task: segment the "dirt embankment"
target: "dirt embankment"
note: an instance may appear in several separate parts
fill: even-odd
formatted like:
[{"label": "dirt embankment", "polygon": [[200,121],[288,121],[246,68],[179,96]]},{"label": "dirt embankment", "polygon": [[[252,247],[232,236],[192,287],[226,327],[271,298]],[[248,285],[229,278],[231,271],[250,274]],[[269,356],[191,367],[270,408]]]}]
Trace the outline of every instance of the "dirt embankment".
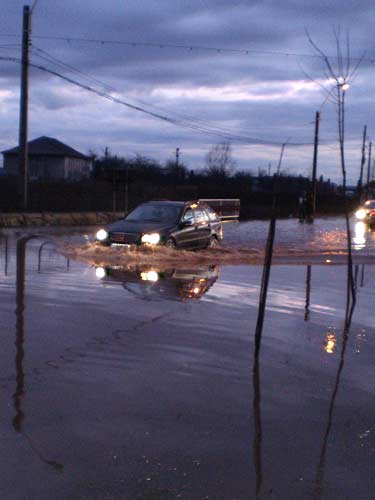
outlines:
[{"label": "dirt embankment", "polygon": [[113,213],[115,212],[64,212],[42,212],[40,213],[0,213],[0,227],[21,227],[44,226],[83,226],[107,224],[119,218],[123,217],[123,212]]}]

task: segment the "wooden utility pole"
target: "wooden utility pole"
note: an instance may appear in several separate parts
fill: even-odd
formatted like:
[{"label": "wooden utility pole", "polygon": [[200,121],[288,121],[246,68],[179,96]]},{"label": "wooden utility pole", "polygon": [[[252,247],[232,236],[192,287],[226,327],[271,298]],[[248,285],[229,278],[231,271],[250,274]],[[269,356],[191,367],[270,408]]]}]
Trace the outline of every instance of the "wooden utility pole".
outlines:
[{"label": "wooden utility pole", "polygon": [[276,171],[276,177],[278,177],[280,175],[281,171],[281,166],[284,153],[285,148],[287,143],[283,143],[281,148],[279,160],[278,165]]},{"label": "wooden utility pole", "polygon": [[128,187],[129,183],[129,167],[127,163],[126,167],[125,176],[125,181],[124,188],[125,186],[124,199],[124,216],[126,216],[128,212],[129,208],[128,209],[129,203],[129,191]]},{"label": "wooden utility pole", "polygon": [[369,147],[368,159],[367,172],[367,177],[366,194],[367,199],[369,196],[369,188],[370,180],[371,162],[372,144],[372,143],[370,140]]},{"label": "wooden utility pole", "polygon": [[176,167],[180,166],[179,165],[180,149],[181,148],[176,148]]},{"label": "wooden utility pole", "polygon": [[316,207],[317,182],[317,164],[318,150],[319,136],[319,132],[320,112],[316,112],[315,123],[314,146],[313,162],[312,173],[312,185],[311,202],[311,206],[307,208],[310,212],[308,215],[313,219],[315,215]]},{"label": "wooden utility pole", "polygon": [[367,127],[365,124],[364,129],[363,136],[362,151],[361,162],[360,171],[360,175],[358,185],[358,190],[360,199],[361,199],[362,193],[363,180],[363,176],[365,161],[365,151],[366,143]]},{"label": "wooden utility pole", "polygon": [[112,170],[112,212],[115,213],[117,208],[117,169],[116,171],[113,165]]},{"label": "wooden utility pole", "polygon": [[23,9],[22,47],[21,83],[20,96],[20,109],[19,132],[19,177],[20,195],[22,199],[22,205],[24,210],[27,210],[28,206],[28,90],[29,68],[29,51],[31,22],[30,7],[26,5]]}]

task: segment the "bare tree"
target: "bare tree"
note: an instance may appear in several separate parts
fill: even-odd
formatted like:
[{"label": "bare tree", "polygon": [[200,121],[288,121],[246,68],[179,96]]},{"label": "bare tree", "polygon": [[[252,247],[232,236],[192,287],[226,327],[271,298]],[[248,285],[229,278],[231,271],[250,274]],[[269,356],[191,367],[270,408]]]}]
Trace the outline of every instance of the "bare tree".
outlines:
[{"label": "bare tree", "polygon": [[207,175],[219,178],[223,178],[227,177],[232,174],[235,168],[236,164],[232,157],[232,148],[229,142],[222,142],[212,147],[210,151],[206,154],[206,166],[205,170]]},{"label": "bare tree", "polygon": [[349,214],[346,195],[347,176],[345,156],[345,102],[346,94],[363,58],[357,58],[355,62],[351,56],[350,45],[350,41],[348,31],[343,41],[343,39],[340,28],[336,29],[334,28],[333,33],[336,51],[335,57],[330,57],[317,45],[308,32],[306,32],[309,42],[314,49],[324,62],[325,68],[324,75],[326,79],[326,84],[318,83],[325,95],[327,100],[331,101],[335,107],[337,115],[338,137],[339,145],[341,169],[345,202],[345,211],[347,238],[348,260],[348,295],[350,292],[354,301],[355,299],[355,289],[352,263],[351,232],[349,220]]}]

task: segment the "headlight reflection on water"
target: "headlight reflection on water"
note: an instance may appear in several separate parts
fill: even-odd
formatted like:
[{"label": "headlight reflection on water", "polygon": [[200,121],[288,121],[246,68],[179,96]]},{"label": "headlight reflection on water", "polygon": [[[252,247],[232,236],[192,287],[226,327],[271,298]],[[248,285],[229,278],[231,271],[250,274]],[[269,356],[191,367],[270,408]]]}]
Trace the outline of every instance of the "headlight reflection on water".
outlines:
[{"label": "headlight reflection on water", "polygon": [[326,338],[326,343],[324,347],[324,350],[329,354],[333,354],[335,349],[336,343],[336,338],[334,333],[327,333]]},{"label": "headlight reflection on water", "polygon": [[358,250],[365,247],[366,243],[366,238],[365,238],[367,227],[365,223],[361,221],[357,221],[354,227],[354,233],[353,242],[356,250],[357,249]]}]

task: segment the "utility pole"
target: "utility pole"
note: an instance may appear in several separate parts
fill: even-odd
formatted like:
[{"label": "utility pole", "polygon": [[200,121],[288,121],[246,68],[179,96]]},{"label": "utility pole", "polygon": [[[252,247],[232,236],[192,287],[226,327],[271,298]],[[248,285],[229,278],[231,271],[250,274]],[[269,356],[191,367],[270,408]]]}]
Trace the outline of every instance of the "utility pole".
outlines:
[{"label": "utility pole", "polygon": [[367,174],[367,179],[366,194],[367,199],[369,196],[369,190],[370,178],[371,162],[372,144],[372,143],[370,140],[369,147],[368,159]]},{"label": "utility pole", "polygon": [[20,94],[20,109],[19,132],[19,177],[20,193],[22,200],[22,205],[24,210],[27,210],[28,206],[28,90],[29,68],[29,50],[30,38],[31,20],[30,7],[26,5],[23,9],[22,45],[21,85]]},{"label": "utility pole", "polygon": [[279,160],[278,165],[276,170],[276,174],[277,178],[279,176],[281,171],[281,167],[284,151],[287,143],[283,143],[281,148]]},{"label": "utility pole", "polygon": [[129,166],[127,163],[126,167],[125,176],[125,191],[124,196],[125,194],[124,201],[124,216],[126,216],[128,212],[129,198],[129,192],[128,188],[129,182]]},{"label": "utility pole", "polygon": [[361,201],[362,194],[363,178],[363,174],[365,162],[365,153],[366,141],[367,129],[367,125],[365,125],[364,128],[363,136],[362,151],[360,174],[358,186],[359,197]]},{"label": "utility pole", "polygon": [[179,165],[180,149],[181,148],[176,148],[176,167],[180,166]]},{"label": "utility pole", "polygon": [[115,213],[117,208],[117,202],[116,204],[117,198],[117,170],[116,170],[113,165],[112,170],[112,212]]},{"label": "utility pole", "polygon": [[311,202],[311,206],[308,207],[312,221],[314,217],[316,209],[317,182],[317,162],[318,150],[319,136],[319,132],[320,112],[316,112],[315,123],[314,146],[313,162],[312,175],[312,185]]}]

